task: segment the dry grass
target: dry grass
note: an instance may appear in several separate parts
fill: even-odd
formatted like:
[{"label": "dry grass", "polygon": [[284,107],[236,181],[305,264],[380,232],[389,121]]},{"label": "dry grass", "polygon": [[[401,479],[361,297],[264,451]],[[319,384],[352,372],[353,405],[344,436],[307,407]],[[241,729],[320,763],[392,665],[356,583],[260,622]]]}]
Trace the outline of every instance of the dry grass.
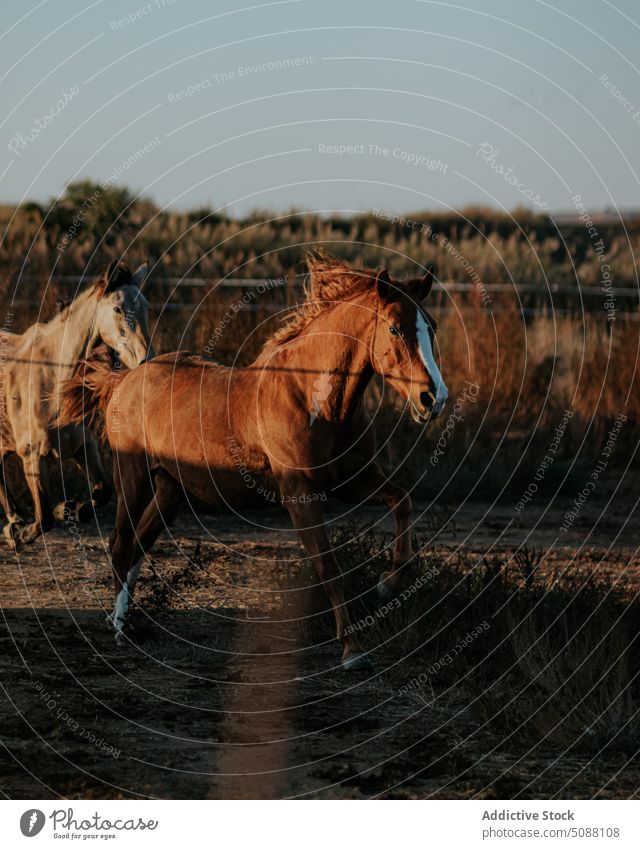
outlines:
[{"label": "dry grass", "polygon": [[[400,696],[442,705],[455,696],[455,701],[466,705],[469,728],[483,728],[497,736],[502,746],[553,747],[567,754],[571,750],[596,753],[607,748],[634,756],[640,746],[637,728],[638,699],[640,687],[636,645],[640,628],[638,600],[613,591],[608,583],[576,570],[562,580],[549,570],[538,552],[521,548],[517,556],[472,556],[463,551],[427,550],[419,538],[414,541],[418,552],[414,582],[418,589],[388,609],[372,590],[381,571],[389,568],[388,538],[350,526],[334,533],[333,542],[346,577],[353,621],[368,648],[388,667],[384,679],[396,684]],[[329,624],[326,618],[313,636],[318,637]]]},{"label": "dry grass", "polygon": [[[22,271],[47,276],[55,264],[57,273],[73,274],[111,260],[115,254],[128,253],[132,262],[150,255],[160,262],[160,271],[180,275],[271,277],[294,270],[299,273],[303,247],[323,245],[334,251],[337,245],[345,259],[377,267],[383,254],[391,271],[404,274],[413,263],[435,266],[442,279],[465,281],[470,275],[461,265],[460,257],[464,257],[485,283],[525,282],[542,286],[549,284],[595,286],[599,283],[600,264],[581,222],[563,224],[559,229],[550,218],[518,209],[509,215],[486,209],[464,209],[455,214],[419,212],[405,216],[430,226],[436,240],[415,229],[368,213],[350,218],[309,215],[294,211],[278,214],[259,210],[241,220],[227,218],[224,212],[202,209],[182,212],[160,211],[150,200],[135,197],[126,187],[103,189],[87,180],[70,184],[62,198],[43,205],[28,203],[17,209],[9,206],[0,207],[0,223],[5,236],[0,251],[0,264],[13,276]],[[598,222],[599,235],[603,238],[615,285],[635,286],[640,229],[637,218],[622,222]],[[58,247],[75,222],[77,232],[62,251]],[[447,250],[441,240],[445,237],[455,245],[456,251]]]}]

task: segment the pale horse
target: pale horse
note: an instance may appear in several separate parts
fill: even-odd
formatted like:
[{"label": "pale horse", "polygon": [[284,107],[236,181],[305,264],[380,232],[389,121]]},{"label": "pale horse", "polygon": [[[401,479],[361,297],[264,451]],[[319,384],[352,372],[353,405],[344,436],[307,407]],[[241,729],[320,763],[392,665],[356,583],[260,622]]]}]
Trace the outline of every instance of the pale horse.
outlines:
[{"label": "pale horse", "polygon": [[[122,262],[112,262],[109,267],[59,314],[47,323],[36,323],[20,335],[0,331],[0,508],[4,510],[7,521],[2,532],[11,544],[18,542],[30,543],[53,526],[54,516],[61,518],[63,505],[52,511],[49,493],[47,462],[49,458],[74,459],[89,479],[92,502],[78,506],[75,517],[83,521],[91,517],[94,509],[106,503],[111,493],[95,438],[82,424],[57,428],[62,387],[72,376],[80,362],[97,346],[104,343],[116,353],[119,362],[129,369],[155,356],[149,333],[148,318],[148,301],[139,289],[147,274],[146,263],[133,274]],[[4,460],[13,451],[20,457],[34,505],[35,521],[26,525],[6,485]]]}]

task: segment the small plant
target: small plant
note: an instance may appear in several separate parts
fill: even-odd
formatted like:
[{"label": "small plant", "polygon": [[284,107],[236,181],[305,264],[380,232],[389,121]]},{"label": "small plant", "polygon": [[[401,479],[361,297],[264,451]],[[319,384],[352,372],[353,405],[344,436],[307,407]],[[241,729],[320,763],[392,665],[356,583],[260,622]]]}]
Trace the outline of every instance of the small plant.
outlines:
[{"label": "small plant", "polygon": [[543,552],[542,548],[529,547],[526,543],[514,553],[514,559],[522,572],[525,585],[530,586],[534,579],[543,558]]},{"label": "small plant", "polygon": [[170,610],[174,599],[184,593],[188,595],[188,590],[199,583],[202,579],[203,563],[200,541],[197,541],[191,554],[185,554],[185,559],[181,566],[170,574],[164,576],[158,573],[157,561],[150,559],[149,564],[151,575],[146,575],[139,585],[139,592],[136,598],[136,605],[147,614],[156,614]]}]

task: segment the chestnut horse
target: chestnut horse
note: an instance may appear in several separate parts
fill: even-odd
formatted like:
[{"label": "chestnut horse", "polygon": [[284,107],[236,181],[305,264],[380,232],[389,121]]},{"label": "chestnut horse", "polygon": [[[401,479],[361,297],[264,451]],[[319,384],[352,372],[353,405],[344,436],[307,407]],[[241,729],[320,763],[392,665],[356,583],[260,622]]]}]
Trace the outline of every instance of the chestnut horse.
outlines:
[{"label": "chestnut horse", "polygon": [[406,583],[408,565],[412,559],[410,495],[389,481],[374,461],[375,443],[362,395],[376,372],[406,399],[414,419],[423,424],[441,413],[448,394],[433,355],[435,324],[421,304],[431,290],[433,273],[403,283],[392,281],[386,271],[358,270],[322,252],[308,257],[310,277],[306,300],[287,324],[272,337],[250,367],[226,368],[198,355],[182,352],[163,355],[130,371],[114,374],[106,361],[88,360],[66,387],[62,414],[73,423],[102,412],[113,459],[118,514],[109,544],[115,581],[115,606],[111,621],[119,642],[142,559],[190,493],[214,505],[255,508],[276,502],[285,505],[333,606],[338,639],[343,645],[342,665],[349,670],[371,666],[350,623],[344,597],[342,577],[324,526],[322,503],[329,494],[348,503],[383,503],[394,513],[396,528],[392,570],[380,576],[379,591],[384,595],[396,592]]}]

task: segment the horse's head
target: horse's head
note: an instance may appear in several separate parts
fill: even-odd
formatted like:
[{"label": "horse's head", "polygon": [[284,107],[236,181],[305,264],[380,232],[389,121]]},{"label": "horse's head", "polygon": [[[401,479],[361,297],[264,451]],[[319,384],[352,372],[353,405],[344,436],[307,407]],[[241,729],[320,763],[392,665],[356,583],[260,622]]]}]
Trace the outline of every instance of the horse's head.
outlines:
[{"label": "horse's head", "polygon": [[440,415],[448,397],[448,391],[435,360],[434,349],[436,326],[435,322],[422,305],[431,291],[434,274],[430,271],[421,278],[403,282],[393,282],[385,268],[378,273],[375,282],[375,292],[377,315],[376,328],[372,354],[372,365],[409,403],[412,416],[416,422],[423,423]]},{"label": "horse's head", "polygon": [[96,284],[99,301],[96,317],[96,327],[100,340],[116,352],[126,367],[132,368],[156,355],[151,342],[148,324],[148,301],[139,289],[148,272],[147,265],[143,265],[133,275],[125,264],[113,261]]}]

